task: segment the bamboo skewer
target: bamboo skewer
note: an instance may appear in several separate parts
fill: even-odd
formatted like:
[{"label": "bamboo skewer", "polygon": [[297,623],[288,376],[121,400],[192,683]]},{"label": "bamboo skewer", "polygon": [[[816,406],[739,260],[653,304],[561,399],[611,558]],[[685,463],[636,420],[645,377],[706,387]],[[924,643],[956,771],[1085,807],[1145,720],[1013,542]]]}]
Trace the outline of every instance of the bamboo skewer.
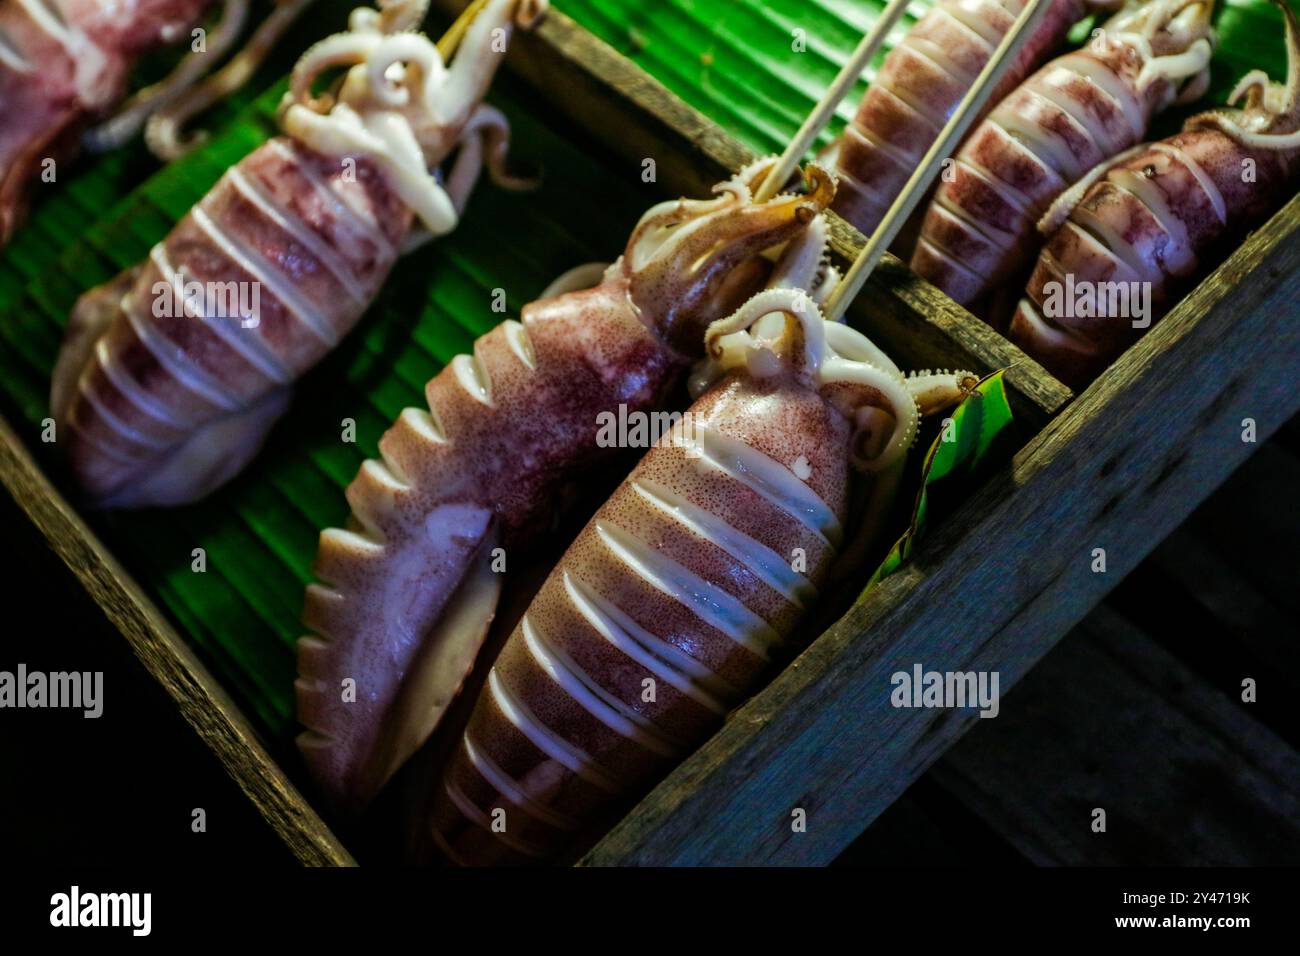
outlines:
[{"label": "bamboo skewer", "polygon": [[889,245],[895,238],[927,190],[939,160],[951,153],[983,110],[996,87],[1025,42],[1049,9],[1052,0],[1030,0],[962,100],[935,142],[916,168],[905,186],[863,248],[851,268],[830,296],[823,311],[828,321],[838,321],[860,291]]},{"label": "bamboo skewer", "polygon": [[765,202],[773,197],[789,179],[810,147],[828,123],[844,97],[879,49],[888,33],[906,10],[909,0],[890,0],[834,81],[809,115],[755,194],[755,202]]},{"label": "bamboo skewer", "polygon": [[474,20],[486,5],[487,0],[474,0],[458,17],[438,41],[436,45],[445,62],[448,61],[458,47]]}]

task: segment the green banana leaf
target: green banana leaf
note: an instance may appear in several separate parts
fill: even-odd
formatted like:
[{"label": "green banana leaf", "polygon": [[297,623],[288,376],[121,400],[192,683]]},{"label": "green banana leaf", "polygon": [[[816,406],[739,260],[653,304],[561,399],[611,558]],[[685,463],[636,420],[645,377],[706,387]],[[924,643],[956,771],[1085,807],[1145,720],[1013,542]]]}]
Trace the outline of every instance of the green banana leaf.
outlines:
[{"label": "green banana leaf", "polygon": [[921,484],[907,529],[895,544],[866,585],[864,594],[899,569],[911,555],[916,542],[927,526],[939,521],[976,488],[993,468],[1007,460],[1016,448],[1016,431],[1004,381],[1005,370],[999,370],[981,381],[948,419],[941,422],[939,431],[921,465]]},{"label": "green banana leaf", "polygon": [[[342,523],[347,511],[342,491],[400,409],[421,403],[423,383],[501,318],[490,310],[493,289],[504,289],[513,315],[557,274],[580,262],[615,257],[642,210],[663,197],[591,142],[564,130],[528,90],[503,76],[490,96],[515,126],[512,152],[522,166],[542,166],[542,188],[523,196],[481,186],[457,232],[401,262],[373,309],[341,347],[301,383],[293,406],[257,461],[239,479],[204,503],[175,510],[91,516],[92,524],[194,646],[271,743],[285,745],[294,732],[292,684],[299,612],[320,528]],[[223,171],[273,131],[272,115],[291,61],[314,39],[342,28],[353,2],[318,0],[251,86],[201,120],[213,137],[193,155],[160,170],[136,145],[103,157],[86,157],[35,205],[30,220],[0,257],[0,410],[19,429],[46,469],[60,477],[58,456],[40,441],[51,370],[68,312],[79,294],[140,260]],[[778,150],[883,5],[875,0],[560,0],[556,5],[633,57],[672,89],[759,150]],[[955,414],[955,447],[931,455],[918,519],[936,520],[939,495],[964,495],[979,461],[996,459],[1000,379],[990,383],[978,416],[967,406]],[[1215,91],[1220,95],[1249,65],[1281,75],[1281,45],[1276,13],[1258,0],[1237,0],[1223,12]],[[341,440],[343,419],[356,421],[355,443]],[[838,124],[848,119],[862,86],[840,109]],[[805,30],[806,53],[791,47],[795,29]],[[202,549],[206,569],[198,572],[194,549]]]}]

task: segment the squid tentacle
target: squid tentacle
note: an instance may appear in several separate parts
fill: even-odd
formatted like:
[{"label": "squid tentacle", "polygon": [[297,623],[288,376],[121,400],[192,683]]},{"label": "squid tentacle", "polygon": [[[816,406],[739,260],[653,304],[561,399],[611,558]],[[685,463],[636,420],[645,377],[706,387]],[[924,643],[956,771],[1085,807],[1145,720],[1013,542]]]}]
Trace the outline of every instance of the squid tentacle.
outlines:
[{"label": "squid tentacle", "polygon": [[211,64],[218,61],[232,46],[244,27],[248,11],[248,0],[223,0],[221,17],[207,34],[206,46],[202,52],[191,50],[165,78],[133,94],[113,115],[84,134],[83,141],[91,152],[104,152],[118,148],[136,135],[154,113],[174,102],[202,79]]}]

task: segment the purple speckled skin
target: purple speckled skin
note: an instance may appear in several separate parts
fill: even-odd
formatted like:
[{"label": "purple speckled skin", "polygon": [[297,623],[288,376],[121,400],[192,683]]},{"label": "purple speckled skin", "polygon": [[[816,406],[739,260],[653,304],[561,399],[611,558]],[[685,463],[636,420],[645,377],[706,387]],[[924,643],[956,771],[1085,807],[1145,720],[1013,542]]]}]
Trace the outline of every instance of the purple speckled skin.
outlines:
[{"label": "purple speckled skin", "polygon": [[[729,455],[704,437],[705,455],[692,454],[689,444],[663,443],[653,448],[576,539],[534,599],[494,666],[459,745],[432,796],[429,824],[433,840],[453,862],[476,865],[538,862],[553,859],[606,814],[638,797],[717,728],[726,712],[753,691],[768,669],[772,642],[789,639],[830,568],[839,538],[772,493],[773,484],[753,479],[759,469],[718,467]],[[748,463],[765,462],[832,516],[837,529],[846,521],[851,426],[834,399],[819,393],[789,367],[758,381],[742,370],[724,378],[691,407],[695,436],[723,435],[748,449]],[[804,589],[792,590],[771,569],[801,553]]]},{"label": "purple speckled skin", "polygon": [[[298,740],[309,767],[332,803],[348,811],[363,807],[412,748],[432,729],[468,673],[494,610],[495,598],[484,599],[471,627],[447,634],[439,628],[466,576],[498,542],[512,555],[553,515],[561,490],[600,456],[598,416],[624,405],[631,411],[660,408],[702,346],[703,329],[751,295],[763,278],[750,267],[760,251],[793,238],[830,201],[834,187],[824,176],[809,197],[779,197],[761,205],[739,200],[695,214],[688,203],[662,214],[684,237],[668,251],[635,265],[645,225],[633,235],[628,251],[598,287],[530,304],[519,323],[505,323],[475,342],[472,356],[456,360],[425,387],[429,412],[408,410],[381,440],[382,462],[367,463],[347,491],[357,531],[323,533],[315,572],[322,583],[308,588],[304,621],[317,635],[300,641],[299,718],[310,729]],[[406,695],[423,694],[419,711],[430,725],[402,743]],[[433,653],[444,659],[432,674],[413,681],[407,678]],[[342,701],[337,688],[349,677],[358,682],[357,700]]]}]

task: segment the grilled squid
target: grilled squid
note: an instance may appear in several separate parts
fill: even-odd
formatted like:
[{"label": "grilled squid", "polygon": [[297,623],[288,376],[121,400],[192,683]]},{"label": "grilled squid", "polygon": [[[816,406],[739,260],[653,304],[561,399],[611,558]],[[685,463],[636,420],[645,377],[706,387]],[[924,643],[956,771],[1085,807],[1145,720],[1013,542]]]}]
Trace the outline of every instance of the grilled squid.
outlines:
[{"label": "grilled squid", "polygon": [[461,739],[432,796],[429,826],[433,840],[453,862],[473,865],[547,861],[566,851],[609,812],[640,796],[711,734],[762,680],[824,588],[850,522],[850,476],[856,470],[878,496],[894,487],[879,478],[897,467],[916,438],[920,393],[932,408],[959,400],[971,379],[963,373],[907,380],[880,350],[854,329],[825,323],[813,297],[795,287],[762,292],[707,333],[710,359],[696,386],[712,382],[666,439],[652,448],[576,539],[529,606],[490,672]]},{"label": "grilled squid", "polygon": [[476,341],[472,354],[459,356],[426,385],[427,408],[406,409],[379,442],[382,459],[366,462],[346,492],[353,515],[348,528],[323,531],[314,572],[321,582],[307,589],[303,622],[315,633],[299,641],[298,716],[308,729],[298,741],[308,767],[331,803],[343,812],[357,812],[431,733],[468,674],[493,618],[503,577],[492,565],[498,548],[515,558],[553,519],[559,494],[607,451],[599,441],[601,414],[661,409],[701,352],[706,327],[757,289],[772,270],[759,254],[815,229],[817,246],[800,250],[772,280],[810,283],[824,272],[825,223],[816,218],[834,194],[830,176],[813,168],[807,194],[754,203],[751,193],[771,166],[766,159],[721,185],[712,201],[670,201],[649,209],[634,231],[621,258],[600,275],[595,287],[577,290],[591,268],[568,275],[544,298]]},{"label": "grilled squid", "polygon": [[[1119,156],[1144,139],[1152,117],[1166,107],[1200,97],[1208,85],[1213,36],[1210,0],[1152,0],[1109,18],[1092,44],[1053,60],[1001,101],[964,144],[927,212],[911,264],[913,270],[965,306],[978,303],[1001,284],[1019,277],[1037,251],[1035,226],[1054,199],[1101,162]],[[1006,322],[1006,314],[989,318]]]},{"label": "grilled squid", "polygon": [[[0,247],[4,246],[23,217],[32,180],[43,174],[46,161],[61,162],[75,153],[79,138],[91,118],[113,107],[125,96],[129,74],[139,59],[153,48],[189,38],[189,30],[211,4],[212,0],[134,0],[128,3],[112,3],[105,0],[5,0],[0,5],[0,175]],[[231,0],[228,17],[242,22],[246,0]]]},{"label": "grilled squid", "polygon": [[1292,190],[1300,154],[1300,37],[1294,12],[1280,2],[1285,22],[1288,73],[1285,83],[1274,83],[1261,71],[1248,72],[1233,92],[1229,105],[1243,101],[1241,109],[1216,109],[1189,119],[1180,134],[1142,147],[1115,163],[1104,165],[1061,197],[1045,215],[1040,227],[1049,235],[1011,323],[1010,338],[1071,387],[1085,387],[1164,313],[1182,283],[1198,269],[1202,260],[1227,238],[1240,235],[1275,211]]},{"label": "grilled squid", "polygon": [[[886,57],[849,127],[829,149],[826,161],[834,165],[840,184],[833,209],[867,235],[871,234],[1024,7],[1028,0],[939,0]],[[1052,0],[1052,7],[1025,44],[993,94],[994,104],[1013,89],[1065,36],[1072,24],[1081,18],[1087,8],[1115,7],[1119,1]]]},{"label": "grilled squid", "polygon": [[[74,309],[53,376],[51,403],[61,444],[90,503],[104,507],[175,505],[199,499],[227,481],[253,457],[287,404],[293,382],[333,348],[366,311],[400,253],[421,240],[452,231],[483,164],[502,182],[507,126],[502,114],[480,102],[501,59],[500,45],[516,23],[532,23],[545,8],[545,0],[488,0],[470,26],[449,68],[430,39],[410,31],[424,15],[421,2],[398,1],[352,12],[349,31],[319,42],[298,61],[280,116],[285,135],[274,138],[233,166],[141,264],[82,296]],[[346,70],[337,91],[317,96],[312,88],[323,71]],[[433,170],[460,147],[443,186]]]}]

